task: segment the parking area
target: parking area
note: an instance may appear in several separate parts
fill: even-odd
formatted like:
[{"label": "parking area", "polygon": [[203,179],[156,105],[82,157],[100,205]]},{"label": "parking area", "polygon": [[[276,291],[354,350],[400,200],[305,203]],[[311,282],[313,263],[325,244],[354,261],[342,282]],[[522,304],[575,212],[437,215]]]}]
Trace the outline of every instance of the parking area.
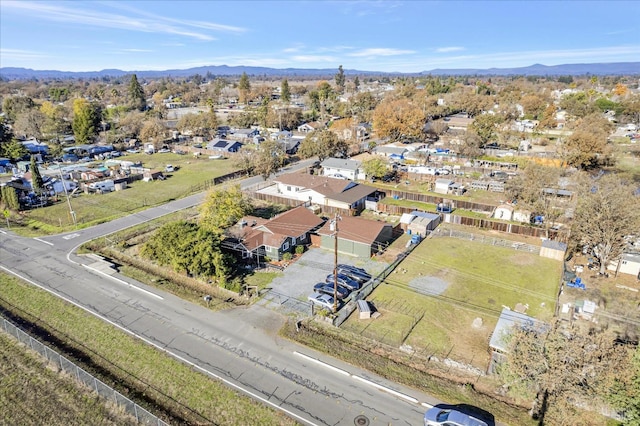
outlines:
[{"label": "parking area", "polygon": [[[333,273],[335,252],[319,248],[311,248],[283,271],[283,275],[273,280],[270,289],[258,303],[286,314],[292,313],[296,314],[311,315],[311,306],[307,300],[308,295],[313,294],[313,288],[316,283],[325,281],[326,276]],[[338,263],[348,264],[363,268],[374,277],[389,265],[379,261],[339,254]]]}]

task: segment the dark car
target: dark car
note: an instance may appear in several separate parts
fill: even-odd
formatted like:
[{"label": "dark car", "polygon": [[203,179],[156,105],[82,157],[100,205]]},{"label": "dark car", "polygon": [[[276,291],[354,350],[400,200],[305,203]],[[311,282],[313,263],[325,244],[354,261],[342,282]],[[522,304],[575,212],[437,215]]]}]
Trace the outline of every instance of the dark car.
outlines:
[{"label": "dark car", "polygon": [[[337,283],[342,286],[352,291],[360,289],[361,285],[356,281],[343,274],[337,274]],[[326,276],[326,282],[331,284],[334,283],[335,279],[333,274],[331,274]]]},{"label": "dark car", "polygon": [[354,266],[350,265],[341,264],[337,266],[338,273],[346,275],[351,278],[361,283],[361,284],[371,280],[372,276],[362,268],[358,268]]},{"label": "dark car", "polygon": [[[314,292],[325,294],[332,296],[334,295],[334,287],[333,283],[318,283],[314,285]],[[350,294],[350,290],[345,287],[338,285],[336,291],[337,289],[337,299],[344,299]]]},{"label": "dark car", "polygon": [[345,268],[337,267],[338,274],[344,275],[353,280],[358,282],[359,284],[363,284],[367,282],[371,279],[371,275],[356,270]]}]

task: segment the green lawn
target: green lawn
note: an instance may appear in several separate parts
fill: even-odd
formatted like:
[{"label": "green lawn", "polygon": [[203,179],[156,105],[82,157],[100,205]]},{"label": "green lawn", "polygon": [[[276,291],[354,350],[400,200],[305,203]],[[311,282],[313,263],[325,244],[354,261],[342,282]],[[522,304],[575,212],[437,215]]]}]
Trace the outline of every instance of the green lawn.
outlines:
[{"label": "green lawn", "polygon": [[[157,205],[186,196],[204,189],[203,183],[236,170],[231,159],[211,160],[207,158],[196,159],[191,156],[166,153],[152,155],[134,154],[123,157],[126,161],[142,161],[144,168],[163,170],[168,163],[179,169],[172,173],[165,173],[168,179],[145,182],[141,180],[133,183],[125,190],[104,194],[80,194],[70,199],[80,227],[106,222],[149,206]],[[31,228],[38,234],[57,233],[73,229],[73,222],[66,199],[62,196],[56,204],[44,208],[31,210],[27,213],[26,220]]]},{"label": "green lawn", "polygon": [[[412,346],[416,351],[429,355],[446,356],[484,368],[488,361],[488,341],[503,305],[514,308],[517,303],[529,305],[527,314],[546,321],[552,317],[562,269],[562,263],[533,254],[461,239],[443,237],[428,239],[422,242],[372,294],[369,299],[383,315],[374,320],[363,321],[353,316],[343,326],[360,334],[397,346],[404,344]],[[478,327],[471,327],[475,318],[482,318],[482,324]]]}]

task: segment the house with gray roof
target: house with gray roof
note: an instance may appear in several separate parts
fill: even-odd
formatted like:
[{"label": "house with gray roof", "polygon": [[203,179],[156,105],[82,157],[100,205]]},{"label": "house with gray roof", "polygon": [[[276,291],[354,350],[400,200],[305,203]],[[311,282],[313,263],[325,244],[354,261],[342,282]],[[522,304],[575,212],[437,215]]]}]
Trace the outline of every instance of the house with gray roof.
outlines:
[{"label": "house with gray roof", "polygon": [[365,180],[366,176],[361,169],[361,162],[356,160],[333,158],[328,158],[321,163],[323,170],[322,174],[329,177],[337,175],[346,177],[347,179],[354,180]]},{"label": "house with gray roof", "polygon": [[223,152],[236,152],[244,145],[237,141],[233,141],[224,139],[216,139],[206,144],[206,149],[214,151]]}]

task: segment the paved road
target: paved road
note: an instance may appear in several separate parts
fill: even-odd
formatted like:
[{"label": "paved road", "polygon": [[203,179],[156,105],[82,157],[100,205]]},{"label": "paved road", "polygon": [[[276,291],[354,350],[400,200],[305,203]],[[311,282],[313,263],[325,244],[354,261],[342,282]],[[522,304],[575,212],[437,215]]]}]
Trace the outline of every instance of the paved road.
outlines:
[{"label": "paved road", "polygon": [[[120,275],[107,276],[86,268],[93,261],[69,252],[83,242],[200,202],[203,195],[198,194],[98,226],[61,235],[37,239],[22,238],[9,233],[0,233],[0,264],[2,268],[71,301],[185,361],[196,365],[208,374],[221,378],[230,385],[286,413],[302,423],[312,425],[351,425],[357,415],[365,415],[372,425],[420,425],[425,407],[420,403],[438,403],[432,397],[393,383],[327,356],[277,337],[277,331],[284,321],[284,317],[264,307],[256,306],[215,313]],[[314,360],[321,360],[336,368],[321,364]]]}]

